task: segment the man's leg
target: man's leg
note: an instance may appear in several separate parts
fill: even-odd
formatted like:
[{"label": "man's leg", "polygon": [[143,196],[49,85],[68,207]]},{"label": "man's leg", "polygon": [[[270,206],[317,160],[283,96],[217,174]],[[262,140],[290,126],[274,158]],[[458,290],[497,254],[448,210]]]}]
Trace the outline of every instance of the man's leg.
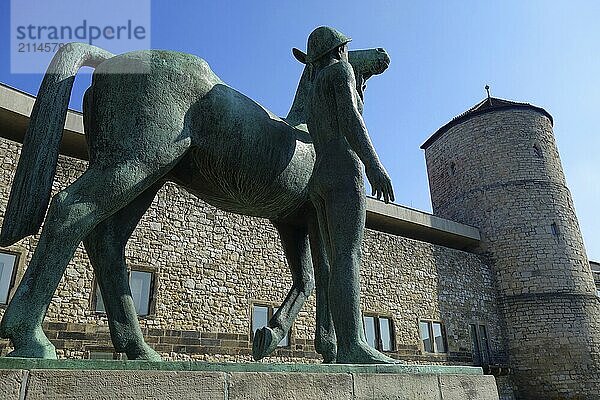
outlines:
[{"label": "man's leg", "polygon": [[397,361],[386,356],[367,344],[364,332],[360,302],[360,274],[361,248],[365,223],[366,211],[366,199],[362,190],[347,191],[331,190],[323,195],[323,202],[325,218],[319,218],[322,233],[328,235],[329,248],[330,279],[329,288],[329,302],[337,339],[337,363],[393,363]]}]

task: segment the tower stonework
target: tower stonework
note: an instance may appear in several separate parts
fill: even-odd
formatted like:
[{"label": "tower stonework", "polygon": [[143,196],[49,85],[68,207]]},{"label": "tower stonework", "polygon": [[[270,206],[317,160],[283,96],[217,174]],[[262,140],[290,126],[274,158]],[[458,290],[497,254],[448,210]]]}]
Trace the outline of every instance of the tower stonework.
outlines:
[{"label": "tower stonework", "polygon": [[600,305],[570,193],[566,184],[552,129],[552,117],[543,109],[527,104],[492,98],[488,98],[440,128],[424,145],[434,215],[479,227],[483,238],[477,251],[488,259],[494,269],[500,307],[504,321],[512,376],[517,399],[600,399]]}]

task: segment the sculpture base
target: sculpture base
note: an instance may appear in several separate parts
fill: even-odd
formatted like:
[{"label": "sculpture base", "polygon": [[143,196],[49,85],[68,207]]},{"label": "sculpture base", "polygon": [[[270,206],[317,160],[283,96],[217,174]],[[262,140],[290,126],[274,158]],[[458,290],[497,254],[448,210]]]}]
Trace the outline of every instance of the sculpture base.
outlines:
[{"label": "sculpture base", "polygon": [[311,400],[320,399],[334,400],[383,399],[498,400],[498,395],[494,376],[483,375],[481,368],[467,367],[400,365],[347,365],[247,363],[165,362],[86,360],[48,360],[13,358],[0,358],[0,399],[12,400],[55,399],[73,399],[81,400],[102,398],[187,399],[219,400],[258,399],[278,400],[303,399]]}]

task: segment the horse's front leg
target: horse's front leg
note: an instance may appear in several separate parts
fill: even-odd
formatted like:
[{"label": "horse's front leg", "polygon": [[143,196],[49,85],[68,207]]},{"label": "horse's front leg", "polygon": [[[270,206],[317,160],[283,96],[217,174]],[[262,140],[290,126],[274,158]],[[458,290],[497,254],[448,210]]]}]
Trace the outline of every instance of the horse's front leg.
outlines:
[{"label": "horse's front leg", "polygon": [[278,231],[289,266],[292,275],[293,285],[281,306],[269,322],[267,326],[257,330],[254,334],[252,354],[255,360],[259,360],[273,352],[288,332],[304,303],[314,289],[314,283],[308,236],[307,225],[296,225],[272,221]]}]

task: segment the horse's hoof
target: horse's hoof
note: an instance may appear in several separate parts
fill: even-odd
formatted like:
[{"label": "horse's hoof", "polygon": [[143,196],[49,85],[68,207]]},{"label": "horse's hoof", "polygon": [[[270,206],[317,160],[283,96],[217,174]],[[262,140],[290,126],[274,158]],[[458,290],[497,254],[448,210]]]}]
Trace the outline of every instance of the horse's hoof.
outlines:
[{"label": "horse's hoof", "polygon": [[159,353],[158,353],[148,345],[144,343],[140,350],[130,352],[126,352],[128,360],[140,360],[156,362],[163,361]]},{"label": "horse's hoof", "polygon": [[137,359],[139,360],[143,360],[155,362],[159,362],[162,361],[162,358],[159,353],[158,353],[152,349],[147,350],[142,356]]},{"label": "horse's hoof", "polygon": [[56,351],[54,346],[50,343],[44,344],[35,343],[31,343],[20,347],[7,354],[7,357],[33,358],[52,359],[57,359]]},{"label": "horse's hoof", "polygon": [[257,361],[267,356],[273,352],[283,337],[278,337],[274,330],[266,326],[254,332],[254,337],[252,351],[253,358]]}]

